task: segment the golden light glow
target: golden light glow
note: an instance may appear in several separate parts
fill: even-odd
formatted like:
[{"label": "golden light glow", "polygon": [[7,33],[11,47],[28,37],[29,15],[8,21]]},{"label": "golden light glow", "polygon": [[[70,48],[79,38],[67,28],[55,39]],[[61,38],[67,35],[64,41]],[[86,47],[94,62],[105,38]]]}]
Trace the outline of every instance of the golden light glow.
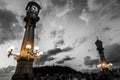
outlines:
[{"label": "golden light glow", "polygon": [[15,48],[14,46],[10,46],[7,51],[8,53],[8,57],[9,57],[14,54],[12,54],[12,53]]},{"label": "golden light glow", "polygon": [[10,52],[8,51],[12,51],[16,48],[14,46],[10,46],[7,51]]},{"label": "golden light glow", "polygon": [[100,64],[96,66],[99,68],[101,68],[101,64]]},{"label": "golden light glow", "polygon": [[113,66],[113,64],[111,63],[108,64],[111,66]]},{"label": "golden light glow", "polygon": [[21,53],[16,53],[17,56],[21,55],[19,54]]},{"label": "golden light glow", "polygon": [[105,62],[102,63],[102,68],[109,68],[108,64]]},{"label": "golden light glow", "polygon": [[106,62],[102,62],[101,64],[97,65],[98,68],[102,68],[103,69],[107,68],[111,68],[113,64],[111,63],[107,64]]},{"label": "golden light glow", "polygon": [[34,48],[35,52],[33,52],[33,49],[31,45],[29,44],[28,43],[25,47],[25,49],[22,49],[20,52],[20,53],[13,54],[13,50],[16,48],[12,46],[8,49],[8,57],[12,56],[10,55],[14,56],[14,59],[17,60],[21,59],[26,60],[26,59],[29,60],[35,60],[36,57],[38,61],[41,57],[42,54],[43,56],[43,52],[38,52],[39,50],[39,48],[37,47]]},{"label": "golden light glow", "polygon": [[43,55],[43,52],[40,52],[40,55]]},{"label": "golden light glow", "polygon": [[26,47],[26,49],[31,49],[31,45],[27,44]]},{"label": "golden light glow", "polygon": [[[29,60],[34,60],[36,58],[38,60],[40,60],[41,56],[42,54],[43,56],[43,52],[37,53],[36,54],[34,57],[33,53],[29,52],[25,51],[27,50],[23,50],[22,50],[20,55],[20,53],[14,54],[13,55],[15,60],[17,60],[21,58],[23,58]],[[9,56],[12,55],[10,52]]]},{"label": "golden light glow", "polygon": [[37,54],[36,56],[40,56],[42,54],[38,53]]}]

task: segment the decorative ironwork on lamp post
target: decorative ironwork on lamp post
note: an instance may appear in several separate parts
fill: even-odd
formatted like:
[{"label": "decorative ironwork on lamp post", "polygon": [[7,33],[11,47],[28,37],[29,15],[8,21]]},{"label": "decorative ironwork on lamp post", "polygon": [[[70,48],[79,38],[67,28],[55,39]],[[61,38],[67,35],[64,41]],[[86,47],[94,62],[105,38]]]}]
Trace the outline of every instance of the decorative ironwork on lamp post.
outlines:
[{"label": "decorative ironwork on lamp post", "polygon": [[26,9],[26,18],[25,16],[24,20],[26,23],[25,28],[25,32],[21,48],[20,53],[16,54],[13,53],[13,50],[16,48],[12,46],[8,49],[8,57],[13,56],[15,56],[13,57],[17,60],[17,64],[16,68],[15,73],[12,77],[12,80],[33,80],[34,77],[32,76],[34,76],[32,70],[33,65],[33,61],[36,59],[40,59],[40,58],[43,53],[41,52],[39,52],[39,48],[38,47],[34,47],[34,31],[36,27],[36,22],[40,21],[39,20],[39,19],[38,15],[41,8],[38,3],[37,3],[34,1],[30,1],[27,5],[25,11]]},{"label": "decorative ironwork on lamp post", "polygon": [[96,66],[99,68],[101,68],[106,78],[106,80],[113,80],[112,76],[111,75],[109,70],[112,66],[114,64],[110,63],[108,64],[106,60],[104,55],[104,51],[102,50],[104,50],[102,41],[100,41],[97,37],[97,41],[95,42],[97,49],[98,53],[99,52],[101,63],[98,65]]}]

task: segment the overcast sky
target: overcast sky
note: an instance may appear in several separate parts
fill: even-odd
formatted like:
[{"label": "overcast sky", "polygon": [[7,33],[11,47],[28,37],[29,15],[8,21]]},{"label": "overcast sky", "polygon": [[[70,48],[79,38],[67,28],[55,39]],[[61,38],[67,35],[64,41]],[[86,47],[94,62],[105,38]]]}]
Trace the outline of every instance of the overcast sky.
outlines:
[{"label": "overcast sky", "polygon": [[[41,65],[53,65],[53,64],[72,67],[73,68],[77,70],[95,68],[95,65],[99,63],[99,56],[95,45],[96,37],[100,37],[98,38],[103,41],[103,43],[105,50],[105,56],[108,62],[110,62],[114,64],[114,66],[119,66],[120,58],[120,0],[36,0],[37,4],[38,2],[42,8],[42,9],[39,15],[41,19],[40,20],[37,24],[35,38],[35,46],[39,46],[40,50],[41,51],[45,52],[45,53],[39,63]],[[14,53],[20,52],[20,49],[24,34],[25,28],[24,30],[25,22],[24,24],[23,19],[25,16],[25,8],[27,4],[30,0],[0,0],[0,68],[2,67],[6,67],[10,65],[16,65],[16,62],[12,57],[8,58],[7,55],[7,51],[8,47],[12,45],[16,47]]]}]

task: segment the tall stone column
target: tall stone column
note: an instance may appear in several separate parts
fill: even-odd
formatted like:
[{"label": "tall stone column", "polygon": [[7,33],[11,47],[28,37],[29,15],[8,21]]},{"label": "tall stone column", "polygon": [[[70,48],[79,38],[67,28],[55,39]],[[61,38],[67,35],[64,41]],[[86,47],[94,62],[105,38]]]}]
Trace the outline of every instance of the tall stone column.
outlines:
[{"label": "tall stone column", "polygon": [[[26,7],[26,18],[25,16],[24,20],[26,23],[25,28],[25,32],[24,37],[21,48],[19,57],[17,59],[17,64],[15,73],[12,77],[12,80],[33,80],[33,76],[32,67],[34,59],[34,52],[33,54],[34,48],[34,31],[36,26],[36,22],[40,21],[39,20],[39,19],[38,15],[41,8],[36,2],[32,1],[31,2],[30,1]],[[28,49],[29,48],[25,48],[29,45],[30,48]]]}]

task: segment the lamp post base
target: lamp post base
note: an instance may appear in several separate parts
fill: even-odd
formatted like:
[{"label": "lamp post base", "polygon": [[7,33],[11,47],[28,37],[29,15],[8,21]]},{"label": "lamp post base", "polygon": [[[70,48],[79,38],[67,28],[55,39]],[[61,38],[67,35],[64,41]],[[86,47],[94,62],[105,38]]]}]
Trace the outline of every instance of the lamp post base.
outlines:
[{"label": "lamp post base", "polygon": [[34,80],[33,74],[29,74],[25,73],[26,74],[15,74],[12,76],[12,80]]}]

